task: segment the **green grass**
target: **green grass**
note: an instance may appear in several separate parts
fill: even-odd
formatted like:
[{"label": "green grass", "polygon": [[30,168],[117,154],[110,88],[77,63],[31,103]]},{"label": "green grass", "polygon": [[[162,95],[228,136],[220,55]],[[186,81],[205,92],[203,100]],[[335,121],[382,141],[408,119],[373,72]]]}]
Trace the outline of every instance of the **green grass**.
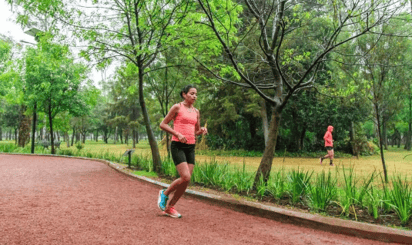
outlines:
[{"label": "green grass", "polygon": [[138,171],[135,171],[132,173],[139,176],[152,177],[158,177],[158,174],[155,172]]}]

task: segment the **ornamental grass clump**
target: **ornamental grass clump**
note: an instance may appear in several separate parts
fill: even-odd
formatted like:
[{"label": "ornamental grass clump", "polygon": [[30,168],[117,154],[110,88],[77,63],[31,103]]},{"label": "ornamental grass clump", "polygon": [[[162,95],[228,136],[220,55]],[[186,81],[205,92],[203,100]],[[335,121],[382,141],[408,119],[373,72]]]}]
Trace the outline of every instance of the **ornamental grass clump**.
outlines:
[{"label": "ornamental grass clump", "polygon": [[352,166],[348,169],[342,166],[343,177],[344,181],[343,188],[338,191],[339,202],[335,202],[341,207],[343,215],[348,216],[351,214],[355,216],[355,219],[357,219],[355,209],[355,204],[362,208],[364,205],[363,200],[371,186],[376,176],[376,170],[367,179],[366,177],[360,186],[359,181],[354,173],[354,167]]},{"label": "ornamental grass clump", "polygon": [[0,146],[0,152],[9,153],[15,152],[16,148],[17,148],[19,147],[14,144],[3,144],[1,145]]},{"label": "ornamental grass clump", "polygon": [[244,161],[242,170],[236,169],[233,175],[232,176],[234,180],[234,186],[240,194],[241,193],[249,193],[252,188],[253,184],[254,176],[255,178],[254,173],[247,172],[246,169],[246,165]]},{"label": "ornamental grass clump", "polygon": [[381,206],[383,198],[383,193],[378,190],[374,189],[377,187],[371,186],[370,190],[367,192],[367,196],[365,202],[367,208],[370,215],[372,215],[375,220],[379,218],[380,214],[379,215],[379,210]]},{"label": "ornamental grass clump", "polygon": [[162,168],[161,170],[162,174],[167,175],[165,176],[177,177],[178,175],[178,173],[173,161],[171,158],[166,158],[162,160]]},{"label": "ornamental grass clump", "polygon": [[302,200],[305,195],[306,195],[306,191],[310,188],[310,181],[314,171],[308,171],[300,170],[299,167],[297,170],[293,169],[288,175],[288,179],[290,183],[288,192],[290,196],[290,200],[292,204],[295,204]]},{"label": "ornamental grass clump", "polygon": [[141,155],[140,157],[139,166],[142,169],[148,172],[152,172],[154,168],[153,164],[153,160],[146,155],[146,156]]},{"label": "ornamental grass clump", "polygon": [[193,178],[195,182],[200,183],[206,186],[219,187],[221,186],[222,181],[228,173],[228,164],[221,164],[217,163],[214,159],[210,163],[201,164],[195,168],[194,169]]},{"label": "ornamental grass clump", "polygon": [[[354,169],[352,165],[349,169],[347,169],[343,166],[342,167],[344,180],[344,184],[342,189],[338,192],[339,200],[339,202],[335,202],[342,208],[342,213],[340,214],[343,214],[347,216],[351,213],[351,207],[353,211],[354,210],[354,206],[353,205],[355,201],[356,193],[356,187],[357,181],[354,174]],[[350,173],[345,173],[347,172],[346,170]]]},{"label": "ornamental grass clump", "polygon": [[402,225],[405,225],[409,220],[411,216],[412,206],[412,199],[411,201],[412,193],[412,189],[406,177],[403,181],[400,175],[392,179],[392,188],[389,192],[389,198],[390,204],[399,217]]},{"label": "ornamental grass clump", "polygon": [[370,188],[372,188],[372,184],[376,177],[377,175],[375,170],[369,177],[370,178],[365,178],[362,185],[356,189],[360,190],[356,192],[357,194],[355,198],[355,204],[356,204],[361,207],[365,206],[363,201],[368,192],[369,192]]},{"label": "ornamental grass clump", "polygon": [[268,194],[267,188],[267,184],[264,180],[263,175],[260,175],[258,183],[256,186],[256,194],[258,198],[262,198]]},{"label": "ornamental grass clump", "polygon": [[288,184],[287,175],[284,168],[279,169],[281,170],[273,171],[273,172],[270,176],[269,181],[268,179],[267,189],[270,194],[271,195],[276,199],[280,199],[284,197],[287,192]]},{"label": "ornamental grass clump", "polygon": [[323,170],[321,173],[316,175],[316,179],[312,186],[308,188],[308,192],[309,206],[316,211],[324,211],[330,205],[332,201],[336,199],[337,191],[337,182],[336,178],[333,178],[330,170],[327,175]]}]

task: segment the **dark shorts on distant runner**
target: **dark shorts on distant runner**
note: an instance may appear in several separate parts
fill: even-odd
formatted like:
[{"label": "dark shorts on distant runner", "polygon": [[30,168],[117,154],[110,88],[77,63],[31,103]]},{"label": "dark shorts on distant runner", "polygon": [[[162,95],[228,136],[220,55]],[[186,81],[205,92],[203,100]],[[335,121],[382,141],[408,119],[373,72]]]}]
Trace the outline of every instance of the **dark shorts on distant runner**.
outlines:
[{"label": "dark shorts on distant runner", "polygon": [[333,150],[333,147],[332,147],[326,146],[328,147],[325,147],[327,151]]},{"label": "dark shorts on distant runner", "polygon": [[195,144],[187,144],[175,141],[172,141],[171,146],[171,152],[172,156],[175,166],[183,162],[187,162],[189,164],[195,164]]}]

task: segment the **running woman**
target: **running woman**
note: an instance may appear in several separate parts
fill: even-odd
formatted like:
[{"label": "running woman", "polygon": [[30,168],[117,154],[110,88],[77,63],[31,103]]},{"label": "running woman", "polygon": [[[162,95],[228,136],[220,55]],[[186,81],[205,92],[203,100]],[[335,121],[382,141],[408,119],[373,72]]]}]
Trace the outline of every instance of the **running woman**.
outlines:
[{"label": "running woman", "polygon": [[[203,127],[200,127],[200,113],[193,105],[197,98],[197,89],[192,85],[187,85],[182,90],[180,94],[184,101],[174,105],[172,107],[160,125],[161,129],[173,135],[172,137],[171,150],[173,160],[180,177],[170,184],[168,188],[160,191],[158,199],[158,207],[162,210],[165,215],[176,218],[180,218],[183,216],[177,212],[174,207],[177,202],[184,193],[190,181],[195,163],[195,147],[196,139],[195,135],[203,135],[207,134],[207,128]],[[174,122],[174,126],[173,130],[168,124],[173,120]],[[169,195],[174,192],[174,194],[172,198],[168,203]]]},{"label": "running woman", "polygon": [[327,151],[327,155],[324,156],[320,158],[320,164],[322,165],[323,160],[327,158],[330,158],[330,166],[334,166],[333,161],[334,155],[333,142],[332,133],[334,128],[332,127],[334,126],[328,126],[327,130],[323,138],[324,138],[325,143],[325,147]]}]

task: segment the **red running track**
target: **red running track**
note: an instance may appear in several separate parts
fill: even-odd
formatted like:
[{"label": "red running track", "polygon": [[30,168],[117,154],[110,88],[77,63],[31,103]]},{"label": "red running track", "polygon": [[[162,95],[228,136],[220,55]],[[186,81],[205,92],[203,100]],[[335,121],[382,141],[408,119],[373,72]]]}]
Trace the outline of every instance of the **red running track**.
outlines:
[{"label": "red running track", "polygon": [[157,195],[160,188],[129,177],[100,162],[89,160],[42,156],[0,155],[0,245],[19,244],[41,245],[48,244],[117,244],[203,244],[269,244],[273,245],[282,244],[363,244],[388,244],[296,226],[238,212],[192,198],[184,196],[175,208],[184,216],[181,220],[163,216],[157,206]]}]

